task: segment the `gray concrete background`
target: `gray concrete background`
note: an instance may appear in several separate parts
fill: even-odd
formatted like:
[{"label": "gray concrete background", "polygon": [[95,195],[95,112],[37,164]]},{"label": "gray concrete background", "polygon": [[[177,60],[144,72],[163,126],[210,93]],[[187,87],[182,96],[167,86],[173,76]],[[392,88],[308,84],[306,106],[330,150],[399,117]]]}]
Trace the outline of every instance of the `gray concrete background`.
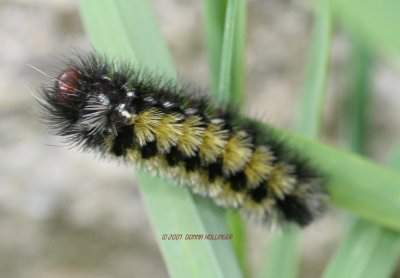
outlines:
[{"label": "gray concrete background", "polygon": [[[64,148],[58,139],[48,134],[37,114],[32,94],[40,83],[46,81],[45,77],[28,66],[30,64],[50,74],[55,70],[59,56],[70,54],[72,49],[89,50],[89,43],[83,32],[76,2],[66,0],[4,1],[0,2],[0,239],[0,263],[1,277],[168,277],[136,185],[134,171],[127,166],[111,162],[99,161],[88,155]],[[308,10],[296,1],[268,0],[249,0],[249,13],[246,84],[247,99],[246,110],[249,114],[284,128],[291,128],[295,120],[298,93],[301,89],[310,33],[311,19]],[[198,85],[207,84],[207,70],[202,33],[200,1],[172,1],[153,0],[153,4],[182,78]],[[384,161],[400,134],[400,106],[399,102],[400,76],[394,65],[380,59],[373,75],[373,102],[370,125],[371,142],[368,152],[379,161]],[[340,221],[341,212],[333,211],[304,232],[302,254],[302,277],[318,277],[341,236],[344,229]],[[337,122],[343,98],[350,52],[350,45],[340,30],[335,37],[332,52],[332,66],[324,124],[324,141],[340,144],[337,138]],[[249,224],[249,261],[253,268],[260,267],[267,232],[263,228]]]}]

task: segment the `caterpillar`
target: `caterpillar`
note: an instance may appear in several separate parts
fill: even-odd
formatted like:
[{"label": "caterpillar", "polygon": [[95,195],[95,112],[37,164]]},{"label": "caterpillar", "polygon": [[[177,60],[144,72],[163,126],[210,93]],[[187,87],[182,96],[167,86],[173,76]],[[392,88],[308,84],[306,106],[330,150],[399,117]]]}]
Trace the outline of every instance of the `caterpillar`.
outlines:
[{"label": "caterpillar", "polygon": [[148,171],[152,174],[171,179],[190,188],[193,192],[213,199],[215,203],[226,208],[236,209],[248,217],[270,224],[294,223],[300,226],[306,226],[324,210],[327,196],[323,186],[323,178],[308,162],[276,135],[273,131],[246,117],[228,105],[216,105],[206,96],[201,96],[192,89],[137,69],[131,65],[112,61],[95,53],[84,55],[78,55],[67,62],[65,67],[51,84],[41,86],[39,103],[44,117],[52,132],[65,138],[65,142],[82,150],[96,153],[104,157],[122,159]]}]

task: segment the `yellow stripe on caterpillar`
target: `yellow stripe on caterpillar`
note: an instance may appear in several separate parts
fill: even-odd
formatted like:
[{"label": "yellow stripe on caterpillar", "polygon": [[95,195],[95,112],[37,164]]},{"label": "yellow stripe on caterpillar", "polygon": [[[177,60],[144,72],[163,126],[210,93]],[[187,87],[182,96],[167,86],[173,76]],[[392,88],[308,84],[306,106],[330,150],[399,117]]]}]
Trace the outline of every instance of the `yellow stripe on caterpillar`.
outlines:
[{"label": "yellow stripe on caterpillar", "polygon": [[188,116],[183,123],[182,130],[182,134],[178,140],[178,149],[182,152],[184,156],[189,157],[194,156],[199,148],[203,140],[204,129],[202,126],[203,122],[199,116]]},{"label": "yellow stripe on caterpillar", "polygon": [[165,153],[169,151],[171,147],[176,145],[179,139],[183,133],[183,126],[180,122],[184,119],[183,115],[176,113],[171,114],[163,114],[160,121],[158,126],[155,131],[157,142],[157,148],[161,153]]},{"label": "yellow stripe on caterpillar", "polygon": [[257,147],[250,157],[249,161],[245,167],[244,171],[247,177],[248,183],[250,188],[257,186],[261,182],[266,179],[271,172],[273,168],[273,164],[272,163],[274,159],[273,155],[269,149],[263,146],[261,147]]},{"label": "yellow stripe on caterpillar", "polygon": [[156,131],[159,126],[162,119],[162,114],[157,109],[152,108],[145,110],[131,119],[130,124],[134,126],[135,134],[138,142],[140,146],[144,145],[148,142],[153,142],[156,138]]},{"label": "yellow stripe on caterpillar", "polygon": [[252,154],[252,147],[251,140],[245,132],[238,132],[233,134],[231,138],[228,141],[225,146],[224,152],[222,154],[223,167],[223,171],[226,175],[230,175],[242,170],[249,160]]},{"label": "yellow stripe on caterpillar", "polygon": [[213,163],[216,161],[223,151],[229,137],[229,134],[227,130],[223,128],[221,124],[217,124],[209,123],[204,133],[203,138],[203,142],[200,147],[199,154],[201,161],[206,165]]}]

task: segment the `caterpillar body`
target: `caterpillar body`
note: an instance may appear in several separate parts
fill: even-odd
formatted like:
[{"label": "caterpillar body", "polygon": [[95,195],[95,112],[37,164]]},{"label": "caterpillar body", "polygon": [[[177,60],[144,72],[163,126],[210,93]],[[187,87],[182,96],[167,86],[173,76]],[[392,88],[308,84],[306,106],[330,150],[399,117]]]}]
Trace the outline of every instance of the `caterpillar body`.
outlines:
[{"label": "caterpillar body", "polygon": [[68,143],[84,150],[93,151],[107,157],[121,158],[147,170],[153,174],[165,177],[187,186],[194,192],[214,199],[217,204],[227,208],[235,208],[249,217],[271,224],[293,222],[301,226],[306,225],[322,212],[327,198],[320,175],[303,159],[272,132],[229,108],[214,105],[207,97],[199,97],[186,88],[153,76],[128,65],[113,62],[95,53],[71,59],[52,85],[42,87],[40,104],[46,121],[54,133],[64,137]]}]

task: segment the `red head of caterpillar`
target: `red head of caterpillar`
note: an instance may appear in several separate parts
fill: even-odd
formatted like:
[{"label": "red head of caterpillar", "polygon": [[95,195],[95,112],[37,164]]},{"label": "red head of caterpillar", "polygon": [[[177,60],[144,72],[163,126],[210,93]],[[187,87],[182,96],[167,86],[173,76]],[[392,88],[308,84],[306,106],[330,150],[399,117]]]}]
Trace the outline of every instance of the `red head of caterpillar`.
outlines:
[{"label": "red head of caterpillar", "polygon": [[76,87],[80,80],[80,78],[79,74],[76,69],[72,68],[68,68],[61,73],[59,77],[56,81],[56,88],[58,92],[60,101],[62,101],[67,102],[69,98],[69,95],[74,92]]},{"label": "red head of caterpillar", "polygon": [[322,212],[327,198],[320,174],[295,151],[269,129],[227,107],[218,107],[205,97],[199,97],[189,90],[126,65],[111,62],[95,54],[72,59],[53,85],[42,89],[42,97],[41,106],[51,129],[57,134],[65,137],[69,143],[80,146],[85,150],[94,151],[108,157],[121,158],[146,169],[151,173],[172,179],[191,188],[193,192],[212,198],[217,204],[229,208],[235,208],[250,218],[255,218],[267,223],[280,223],[293,222],[303,226],[309,223]]},{"label": "red head of caterpillar", "polygon": [[45,111],[45,118],[56,134],[67,137],[67,141],[75,145],[79,145],[85,149],[97,149],[103,143],[105,138],[111,134],[117,134],[124,125],[126,125],[133,113],[133,106],[128,107],[135,95],[135,88],[128,91],[127,86],[122,86],[126,81],[122,75],[113,74],[112,69],[99,58],[91,55],[89,55],[70,62],[69,67],[60,73],[53,86],[42,88],[45,101],[41,104]]}]

